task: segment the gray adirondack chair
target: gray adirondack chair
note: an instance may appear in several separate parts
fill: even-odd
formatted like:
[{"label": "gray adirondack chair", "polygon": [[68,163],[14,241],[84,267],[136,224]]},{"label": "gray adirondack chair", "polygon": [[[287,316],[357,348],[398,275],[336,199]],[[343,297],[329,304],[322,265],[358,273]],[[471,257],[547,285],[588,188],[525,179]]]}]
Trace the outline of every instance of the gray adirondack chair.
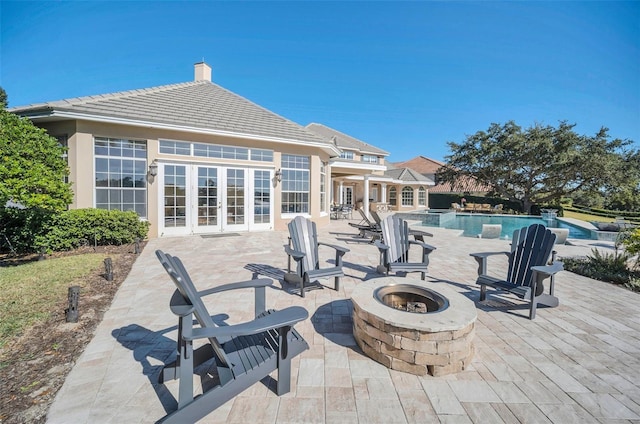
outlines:
[{"label": "gray adirondack chair", "polygon": [[[563,263],[556,261],[553,248],[557,235],[539,223],[514,231],[510,252],[494,252],[472,253],[471,255],[478,262],[478,277],[476,283],[481,286],[480,301],[486,300],[487,287],[491,287],[499,291],[506,291],[530,302],[529,319],[535,319],[537,304],[553,307],[558,306],[559,300],[554,294],[554,277],[556,273],[563,270]],[[503,279],[487,275],[487,260],[490,256],[504,254],[508,257],[508,265],[507,276]],[[544,281],[550,277],[549,293],[544,293]],[[552,263],[548,266],[550,259]]]},{"label": "gray adirondack chair", "polygon": [[[381,220],[381,226],[382,240],[376,240],[374,244],[378,247],[380,254],[380,264],[377,268],[378,272],[385,273],[402,271],[407,272],[421,272],[421,279],[425,280],[426,274],[428,270],[429,256],[436,248],[426,243],[418,237],[414,240],[410,240],[411,232],[407,222],[393,215],[391,215]],[[422,247],[422,262],[409,262],[409,250],[412,245]]]},{"label": "gray adirondack chair", "polygon": [[[305,297],[305,287],[313,280],[333,277],[336,291],[340,289],[340,277],[344,276],[342,268],[342,258],[345,253],[350,252],[347,248],[318,241],[316,224],[310,220],[298,215],[288,225],[290,236],[290,244],[284,246],[286,252],[289,257],[289,273],[285,275],[285,281],[295,284],[299,284],[301,297]],[[335,263],[333,267],[320,267],[319,246],[325,246],[335,250]],[[297,273],[291,273],[290,262],[291,257],[297,262]]]},{"label": "gray adirondack chair", "polygon": [[[302,307],[294,306],[279,311],[265,310],[265,288],[273,283],[271,279],[260,279],[224,285],[198,292],[179,258],[157,250],[156,255],[176,286],[176,290],[171,298],[170,307],[173,313],[179,317],[177,344],[177,359],[164,367],[159,377],[160,385],[169,380],[179,379],[178,409],[168,414],[162,421],[166,423],[193,423],[278,369],[277,394],[282,395],[290,391],[291,359],[310,347],[292,325],[308,318],[308,312]],[[255,288],[255,320],[227,326],[219,326],[214,323],[202,300],[204,296],[242,288]],[[213,361],[217,368],[219,384],[207,389],[203,386],[204,393],[194,396],[194,368],[208,361]],[[205,339],[208,343],[194,350],[192,342]],[[193,328],[195,316],[198,326]]]}]

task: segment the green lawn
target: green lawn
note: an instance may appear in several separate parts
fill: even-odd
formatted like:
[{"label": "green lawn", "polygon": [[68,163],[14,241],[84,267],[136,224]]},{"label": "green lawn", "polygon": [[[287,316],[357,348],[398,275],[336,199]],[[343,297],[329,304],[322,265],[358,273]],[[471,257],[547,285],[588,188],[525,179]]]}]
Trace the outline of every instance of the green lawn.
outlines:
[{"label": "green lawn", "polygon": [[563,216],[567,218],[572,218],[581,220],[589,222],[595,221],[602,222],[614,222],[615,219],[585,213],[569,211],[563,211]]},{"label": "green lawn", "polygon": [[75,285],[83,287],[83,278],[102,265],[106,255],[102,254],[84,254],[28,263],[16,266],[0,267],[0,348],[10,339],[18,335],[26,328],[47,320],[57,305],[61,305],[67,298],[68,287]]}]

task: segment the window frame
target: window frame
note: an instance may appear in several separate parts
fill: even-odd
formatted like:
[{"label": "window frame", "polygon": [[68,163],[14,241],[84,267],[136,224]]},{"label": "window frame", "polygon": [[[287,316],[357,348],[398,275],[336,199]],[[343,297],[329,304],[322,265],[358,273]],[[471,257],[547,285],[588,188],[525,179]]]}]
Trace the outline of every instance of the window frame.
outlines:
[{"label": "window frame", "polygon": [[414,204],[414,190],[411,186],[406,186],[402,188],[401,195],[401,204],[403,207],[406,206],[413,206]]}]

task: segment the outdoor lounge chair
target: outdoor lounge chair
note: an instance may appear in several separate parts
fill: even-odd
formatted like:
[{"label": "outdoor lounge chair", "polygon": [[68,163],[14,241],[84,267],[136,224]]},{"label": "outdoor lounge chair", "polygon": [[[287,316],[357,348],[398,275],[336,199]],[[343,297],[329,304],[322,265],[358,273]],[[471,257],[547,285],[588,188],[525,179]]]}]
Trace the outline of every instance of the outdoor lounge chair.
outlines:
[{"label": "outdoor lounge chair", "polygon": [[478,238],[489,239],[499,239],[502,231],[502,224],[482,224],[482,230],[481,234],[478,234]]},{"label": "outdoor lounge chair", "polygon": [[[313,280],[334,277],[335,291],[339,290],[340,277],[344,276],[342,268],[342,256],[350,250],[340,246],[324,243],[318,241],[316,225],[314,222],[299,215],[291,221],[288,225],[290,236],[290,245],[283,246],[289,258],[293,258],[297,263],[297,273],[293,275],[289,266],[289,273],[285,275],[285,281],[290,283],[299,284],[301,297],[305,297],[305,287]],[[320,268],[319,248],[320,245],[329,247],[335,250],[335,266],[326,268]]]},{"label": "outdoor lounge chair", "polygon": [[[165,366],[159,377],[160,385],[168,380],[179,379],[178,409],[168,414],[161,422],[168,423],[194,423],[274,371],[278,369],[277,394],[282,395],[290,391],[291,359],[310,347],[292,325],[308,318],[308,313],[303,307],[295,306],[278,311],[265,310],[265,288],[273,283],[271,279],[260,279],[224,285],[198,292],[179,258],[157,250],[156,255],[176,286],[170,305],[171,311],[179,317],[177,341],[177,357],[174,362]],[[216,326],[201,298],[211,294],[242,288],[255,288],[255,320],[248,322],[225,326]],[[194,396],[194,368],[211,360],[216,367],[219,381],[211,387],[202,383],[203,394]],[[193,341],[208,341],[208,343],[194,350]],[[199,327],[193,329],[194,315]]]},{"label": "outdoor lounge chair", "polygon": [[360,237],[365,237],[370,236],[374,239],[379,238],[381,231],[380,226],[376,222],[372,222],[361,207],[358,210],[362,218],[359,223],[348,223],[352,227],[358,229]]},{"label": "outdoor lounge chair", "polygon": [[[530,302],[529,320],[535,318],[537,304],[554,307],[559,305],[558,298],[554,296],[554,277],[556,273],[563,270],[563,263],[554,261],[548,265],[550,259],[554,256],[552,250],[557,236],[541,224],[535,224],[530,226],[514,231],[510,252],[496,252],[474,253],[470,254],[479,263],[477,283],[481,286],[480,301],[484,301],[486,297],[486,287],[492,287],[499,291],[506,291]],[[487,258],[498,254],[505,254],[508,258],[508,271],[505,279],[500,279],[487,275]],[[543,281],[550,276],[550,286],[549,293],[545,295]]]},{"label": "outdoor lounge chair", "polygon": [[[421,272],[421,279],[425,280],[429,262],[429,254],[436,248],[425,243],[419,240],[410,240],[410,230],[407,222],[393,215],[390,215],[381,221],[382,241],[376,239],[375,243],[379,250],[380,254],[380,264],[377,268],[377,272],[388,274],[392,272],[404,271],[405,272]],[[415,245],[419,246],[423,249],[421,262],[409,262],[409,249],[411,245]]]},{"label": "outdoor lounge chair", "polygon": [[[409,235],[414,236],[414,239],[420,241],[424,242],[424,238],[425,236],[429,237],[433,237],[433,234],[425,231],[413,229],[411,227],[409,230]],[[382,219],[376,211],[370,211],[370,213],[375,222],[375,224],[380,230],[381,226]]]}]

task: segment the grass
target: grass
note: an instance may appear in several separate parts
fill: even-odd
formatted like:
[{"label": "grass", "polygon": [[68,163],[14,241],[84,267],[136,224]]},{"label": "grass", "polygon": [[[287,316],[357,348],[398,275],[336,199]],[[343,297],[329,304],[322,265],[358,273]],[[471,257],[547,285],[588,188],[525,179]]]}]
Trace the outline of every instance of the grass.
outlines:
[{"label": "grass", "polygon": [[102,265],[106,255],[102,254],[85,254],[49,259],[44,261],[32,262],[16,266],[0,267],[0,348],[10,339],[19,335],[27,328],[47,320],[53,310],[67,298],[68,287],[73,285],[84,286],[83,278]]},{"label": "grass", "polygon": [[603,222],[614,222],[615,219],[601,216],[584,213],[564,210],[562,215],[567,218],[572,218],[582,220],[588,222],[596,221]]}]

